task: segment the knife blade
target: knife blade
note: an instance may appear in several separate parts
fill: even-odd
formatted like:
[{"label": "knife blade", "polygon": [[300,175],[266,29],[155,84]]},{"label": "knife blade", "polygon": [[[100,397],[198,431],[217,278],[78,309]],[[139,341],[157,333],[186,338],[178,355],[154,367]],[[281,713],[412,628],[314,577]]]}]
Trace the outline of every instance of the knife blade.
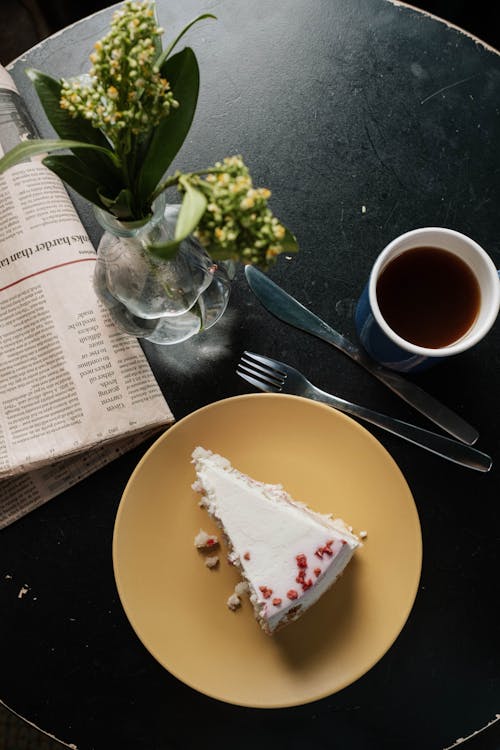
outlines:
[{"label": "knife blade", "polygon": [[382,366],[373,360],[359,347],[334,329],[286,292],[265,274],[251,265],[246,265],[245,272],[247,281],[252,291],[265,308],[276,317],[282,321],[321,339],[334,346],[360,365],[388,387],[406,402],[434,423],[459,440],[470,445],[474,444],[479,436],[478,431],[455,413],[421,388],[398,373]]}]

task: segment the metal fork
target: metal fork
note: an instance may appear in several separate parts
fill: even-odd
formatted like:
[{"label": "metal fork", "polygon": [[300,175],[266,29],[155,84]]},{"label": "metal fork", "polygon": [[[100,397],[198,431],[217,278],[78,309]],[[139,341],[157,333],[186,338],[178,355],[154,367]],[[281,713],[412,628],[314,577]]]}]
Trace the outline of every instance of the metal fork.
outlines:
[{"label": "metal fork", "polygon": [[486,472],[490,470],[492,465],[491,457],[465,444],[348,401],[317,388],[296,369],[286,364],[261,355],[245,351],[241,358],[236,371],[239,376],[259,389],[266,392],[291,394],[326,403],[343,412],[366,421],[433,453],[453,462],[477,471]]}]

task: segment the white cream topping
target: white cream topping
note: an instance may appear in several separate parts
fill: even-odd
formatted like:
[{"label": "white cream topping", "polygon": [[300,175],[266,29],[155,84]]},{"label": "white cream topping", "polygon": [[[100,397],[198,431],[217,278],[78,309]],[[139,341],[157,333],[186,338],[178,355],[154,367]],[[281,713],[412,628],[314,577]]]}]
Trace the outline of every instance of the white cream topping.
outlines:
[{"label": "white cream topping", "polygon": [[241,566],[244,576],[251,586],[251,599],[258,613],[267,623],[271,633],[291,609],[299,605],[303,611],[316,602],[343,570],[359,545],[357,538],[346,530],[343,522],[315,513],[305,506],[295,502],[279,485],[266,485],[251,479],[232,468],[227,460],[202,448],[197,448],[192,455],[198,476],[197,489],[202,488],[204,495],[203,505],[223,526],[232,544],[234,558]]}]

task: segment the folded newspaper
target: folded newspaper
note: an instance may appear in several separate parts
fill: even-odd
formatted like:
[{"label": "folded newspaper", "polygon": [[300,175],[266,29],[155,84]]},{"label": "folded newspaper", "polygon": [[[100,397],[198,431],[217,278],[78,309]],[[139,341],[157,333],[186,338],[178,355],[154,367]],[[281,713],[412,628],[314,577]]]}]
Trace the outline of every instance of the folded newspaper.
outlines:
[{"label": "folded newspaper", "polygon": [[[37,159],[15,166],[0,178],[0,528],[16,520],[170,424],[174,419],[137,340],[118,331],[93,291],[92,278],[97,255],[62,182]],[[22,140],[38,135],[9,74],[0,65],[0,156]]]}]

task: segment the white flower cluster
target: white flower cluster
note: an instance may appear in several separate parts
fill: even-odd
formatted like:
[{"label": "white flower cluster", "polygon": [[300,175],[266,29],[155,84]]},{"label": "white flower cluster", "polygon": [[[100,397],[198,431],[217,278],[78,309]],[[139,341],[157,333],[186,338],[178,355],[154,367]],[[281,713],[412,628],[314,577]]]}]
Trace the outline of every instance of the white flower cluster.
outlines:
[{"label": "white flower cluster", "polygon": [[159,52],[154,40],[164,32],[157,26],[153,9],[150,2],[137,2],[126,0],[122,8],[115,12],[109,33],[94,45],[94,51],[90,57],[93,66],[90,71],[90,83],[77,79],[69,81],[63,79],[60,106],[75,117],[80,116],[91,121],[93,126],[102,130],[115,147],[123,140],[123,134],[127,131],[135,135],[148,132],[153,128],[178,105],[168,83],[155,64]]}]

